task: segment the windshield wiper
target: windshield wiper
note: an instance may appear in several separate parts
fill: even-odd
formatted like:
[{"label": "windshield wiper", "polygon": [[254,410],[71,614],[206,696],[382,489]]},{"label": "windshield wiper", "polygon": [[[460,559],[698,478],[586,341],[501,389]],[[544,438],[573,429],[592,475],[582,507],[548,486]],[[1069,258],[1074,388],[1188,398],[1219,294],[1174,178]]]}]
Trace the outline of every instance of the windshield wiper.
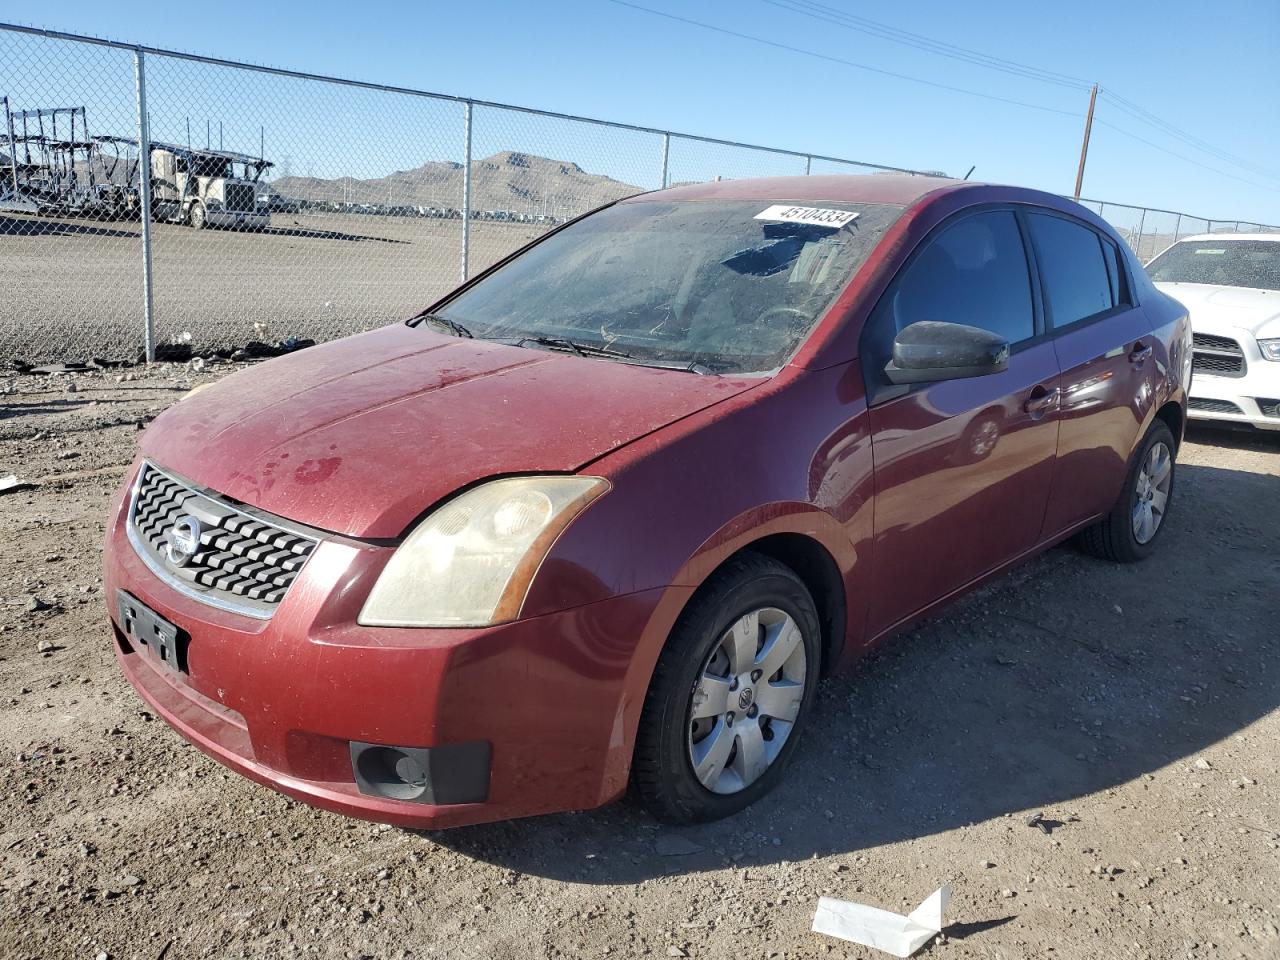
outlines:
[{"label": "windshield wiper", "polygon": [[631,359],[631,364],[661,369],[668,369],[694,373],[703,376],[720,376],[713,369],[696,360],[691,361],[675,360],[671,361],[655,360],[641,360]]},{"label": "windshield wiper", "polygon": [[624,359],[631,359],[631,354],[599,345],[579,342],[567,338],[544,336],[524,336],[515,341],[515,346],[522,346],[532,344],[550,350],[556,350],[573,353],[581,357],[587,357],[591,356]]},{"label": "windshield wiper", "polygon": [[413,319],[422,322],[426,322],[442,328],[461,338],[474,338],[472,332],[465,326],[450,318],[443,315],[430,313],[422,313]]}]

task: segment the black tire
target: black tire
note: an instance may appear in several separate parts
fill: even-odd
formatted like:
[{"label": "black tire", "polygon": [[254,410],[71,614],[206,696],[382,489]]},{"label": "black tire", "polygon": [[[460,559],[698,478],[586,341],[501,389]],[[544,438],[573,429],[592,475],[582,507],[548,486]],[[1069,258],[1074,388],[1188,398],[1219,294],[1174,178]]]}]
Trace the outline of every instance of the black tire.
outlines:
[{"label": "black tire", "polygon": [[197,200],[190,205],[187,216],[188,224],[192,229],[199,230],[206,229],[207,222],[204,205]]},{"label": "black tire", "polygon": [[[1126,475],[1123,488],[1111,512],[1105,519],[1081,532],[1078,541],[1084,551],[1098,558],[1127,563],[1140,561],[1150,555],[1167,524],[1167,515],[1173,503],[1176,477],[1176,442],[1170,429],[1164,421],[1156,419],[1136,451]],[[1162,442],[1171,453],[1168,495],[1163,516],[1152,537],[1145,544],[1139,541],[1133,530],[1133,512],[1138,496],[1137,484],[1139,473],[1153,447]]]},{"label": "black tire", "polygon": [[[726,817],[752,804],[781,782],[802,733],[815,696],[821,665],[820,623],[814,601],[801,579],[788,567],[764,555],[745,553],[732,560],[711,577],[680,616],[655,667],[639,723],[631,773],[632,791],[656,818],[671,823],[705,822]],[[778,755],[759,778],[734,794],[713,793],[697,778],[690,755],[689,736],[693,689],[706,662],[728,629],[749,611],[772,607],[785,612],[799,627],[805,652],[805,675],[799,713]]]}]

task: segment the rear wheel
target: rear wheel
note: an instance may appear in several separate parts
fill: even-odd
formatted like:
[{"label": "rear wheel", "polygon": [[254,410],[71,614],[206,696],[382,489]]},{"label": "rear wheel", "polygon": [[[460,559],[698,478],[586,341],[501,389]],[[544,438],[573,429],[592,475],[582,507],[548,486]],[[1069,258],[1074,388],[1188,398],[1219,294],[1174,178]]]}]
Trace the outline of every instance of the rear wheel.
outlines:
[{"label": "rear wheel", "polygon": [[658,661],[642,713],[632,767],[633,789],[654,815],[669,822],[707,821],[730,815],[754,802],[781,782],[812,704],[820,667],[819,623],[814,601],[796,574],[783,564],[761,555],[743,554],[716,573],[681,616]]},{"label": "rear wheel", "polygon": [[204,229],[207,225],[206,212],[203,204],[197,201],[191,204],[188,211],[188,223],[191,228],[198,230]]},{"label": "rear wheel", "polygon": [[1169,427],[1161,420],[1157,420],[1148,431],[1131,464],[1122,492],[1108,517],[1081,534],[1080,543],[1086,551],[1101,558],[1122,562],[1132,562],[1143,559],[1152,552],[1156,540],[1164,526],[1174,492],[1176,443]]}]

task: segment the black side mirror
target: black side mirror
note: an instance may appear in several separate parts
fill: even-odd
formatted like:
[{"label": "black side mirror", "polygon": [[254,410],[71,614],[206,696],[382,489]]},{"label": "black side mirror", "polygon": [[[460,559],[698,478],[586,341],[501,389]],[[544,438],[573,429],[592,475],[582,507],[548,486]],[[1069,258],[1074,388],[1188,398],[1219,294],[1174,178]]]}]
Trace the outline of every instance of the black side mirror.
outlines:
[{"label": "black side mirror", "polygon": [[885,367],[886,376],[895,385],[978,377],[1007,370],[1010,350],[1009,343],[1000,335],[969,325],[921,320],[906,327],[894,338],[892,359]]}]

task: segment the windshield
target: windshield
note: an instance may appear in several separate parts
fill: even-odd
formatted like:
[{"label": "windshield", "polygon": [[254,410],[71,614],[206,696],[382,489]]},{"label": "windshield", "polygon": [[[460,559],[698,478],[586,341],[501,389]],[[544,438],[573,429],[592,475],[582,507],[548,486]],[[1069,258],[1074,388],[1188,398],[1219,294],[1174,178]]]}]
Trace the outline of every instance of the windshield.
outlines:
[{"label": "windshield", "polygon": [[463,327],[479,339],[557,338],[588,348],[608,350],[615,359],[704,368],[716,373],[767,372],[782,367],[902,210],[896,205],[817,202],[805,207],[761,201],[642,201],[611,206],[551,236],[437,310],[436,315]]},{"label": "windshield", "polygon": [[1148,264],[1146,270],[1154,281],[1220,285],[1272,290],[1280,290],[1280,241],[1256,240],[1197,240],[1178,242]]},{"label": "windshield", "polygon": [[192,171],[196,176],[214,178],[228,178],[233,174],[230,162],[224,158],[208,155],[194,154],[191,163]]}]

